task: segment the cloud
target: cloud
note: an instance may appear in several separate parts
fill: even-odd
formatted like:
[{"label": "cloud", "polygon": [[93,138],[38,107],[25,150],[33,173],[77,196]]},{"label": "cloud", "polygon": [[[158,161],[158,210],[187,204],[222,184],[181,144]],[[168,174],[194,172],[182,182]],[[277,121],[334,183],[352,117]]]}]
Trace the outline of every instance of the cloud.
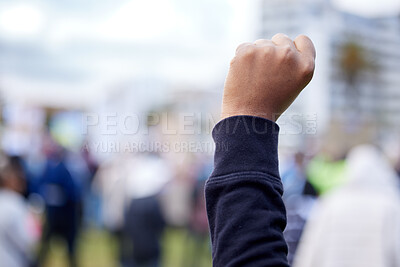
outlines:
[{"label": "cloud", "polygon": [[373,17],[392,15],[398,15],[400,12],[400,0],[382,0],[378,1],[370,0],[334,0],[333,3],[341,9],[346,11],[364,16]]},{"label": "cloud", "polygon": [[159,39],[178,29],[185,21],[179,13],[177,13],[173,5],[171,5],[170,1],[160,0],[147,0],[145,1],[131,1],[125,4],[118,9],[108,18],[103,22],[99,24],[96,31],[99,36],[108,40],[125,41],[139,41]]},{"label": "cloud", "polygon": [[43,28],[44,24],[44,15],[38,7],[28,4],[19,4],[14,6],[8,7],[3,7],[3,9],[0,13],[0,31],[2,34],[12,38],[16,38],[34,36],[40,33]]}]

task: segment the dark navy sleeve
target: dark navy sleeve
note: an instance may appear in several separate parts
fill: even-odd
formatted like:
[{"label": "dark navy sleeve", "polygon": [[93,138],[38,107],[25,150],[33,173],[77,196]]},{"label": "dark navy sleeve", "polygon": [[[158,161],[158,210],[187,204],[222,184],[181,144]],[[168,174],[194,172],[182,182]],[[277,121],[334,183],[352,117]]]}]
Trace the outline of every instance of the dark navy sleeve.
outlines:
[{"label": "dark navy sleeve", "polygon": [[262,118],[249,116],[237,116],[227,118],[219,122],[213,129],[213,136],[216,146],[214,162],[214,170],[205,187],[207,211],[210,228],[212,243],[213,266],[220,267],[240,266],[285,267],[289,266],[287,260],[287,246],[283,236],[283,231],[286,225],[286,211],[281,197],[283,192],[282,185],[279,175],[277,146],[279,127],[273,122]]}]

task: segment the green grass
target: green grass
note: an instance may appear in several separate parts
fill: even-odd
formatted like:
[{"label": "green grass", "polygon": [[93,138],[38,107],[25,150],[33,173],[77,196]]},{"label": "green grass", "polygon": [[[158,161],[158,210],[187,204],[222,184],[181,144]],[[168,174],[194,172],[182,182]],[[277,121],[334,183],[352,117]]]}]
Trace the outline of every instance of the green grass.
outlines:
[{"label": "green grass", "polygon": [[165,233],[163,241],[163,267],[207,267],[212,266],[209,239],[207,236],[203,241],[196,242],[192,235],[191,237],[186,230],[176,229],[168,229]]},{"label": "green grass", "polygon": [[[162,262],[164,267],[207,267],[211,266],[211,256],[208,238],[203,239],[201,242],[196,242],[193,236],[190,236],[186,230],[168,228],[165,232],[162,243],[163,253]],[[118,267],[118,247],[116,241],[108,232],[91,229],[82,233],[79,239],[78,248],[78,257],[79,267]],[[66,254],[65,246],[60,240],[52,239],[49,255],[46,261],[45,267],[67,267]]]}]

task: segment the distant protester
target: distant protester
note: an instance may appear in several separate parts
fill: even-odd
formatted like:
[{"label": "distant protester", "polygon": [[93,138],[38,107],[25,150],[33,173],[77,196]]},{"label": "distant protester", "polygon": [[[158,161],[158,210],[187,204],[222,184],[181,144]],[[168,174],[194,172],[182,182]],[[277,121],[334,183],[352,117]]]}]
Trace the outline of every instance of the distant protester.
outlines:
[{"label": "distant protester", "polygon": [[[171,178],[171,174],[170,167],[162,157],[156,153],[144,153],[133,157],[127,173],[128,176],[125,184],[126,200],[127,205],[125,214],[124,227],[124,236],[127,240],[124,250],[129,252],[129,256],[123,264],[123,266],[136,267],[156,267],[161,265],[161,239],[166,222],[160,203],[160,192]],[[128,248],[132,248],[131,252]]]},{"label": "distant protester", "polygon": [[284,236],[288,246],[288,260],[289,264],[292,264],[304,227],[311,211],[317,199],[317,193],[312,185],[308,181],[306,170],[306,166],[307,166],[304,153],[299,152],[294,155],[292,163],[282,174],[282,181],[284,189],[283,199],[286,207],[287,215],[287,225],[284,232]]},{"label": "distant protester", "polygon": [[400,266],[400,198],[398,190],[398,180],[395,172],[383,155],[375,148],[371,146],[361,146],[352,150],[349,155],[346,173],[348,181],[343,187],[323,197],[306,226],[294,262],[294,267],[391,267]]},{"label": "distant protester", "polygon": [[79,188],[72,176],[66,165],[65,151],[60,147],[54,144],[54,146],[48,154],[45,170],[38,187],[40,194],[44,200],[46,211],[45,221],[42,239],[42,244],[39,255],[39,263],[43,264],[47,257],[50,247],[50,242],[54,236],[60,238],[66,242],[69,266],[73,267],[77,266],[76,253],[76,244],[79,227],[79,215],[80,207]]},{"label": "distant protester", "polygon": [[26,185],[24,174],[20,165],[14,160],[2,155],[0,158],[0,266],[9,267],[26,267],[31,265],[33,260],[32,256],[33,248],[38,238],[38,233],[35,228],[34,218],[29,209],[23,195],[25,191]]}]

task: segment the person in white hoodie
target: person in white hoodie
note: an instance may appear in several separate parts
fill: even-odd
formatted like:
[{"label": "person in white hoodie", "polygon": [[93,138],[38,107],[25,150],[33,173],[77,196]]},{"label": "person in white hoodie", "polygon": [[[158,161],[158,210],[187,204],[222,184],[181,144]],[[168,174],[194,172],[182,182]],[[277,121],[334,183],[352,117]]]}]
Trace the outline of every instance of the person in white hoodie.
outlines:
[{"label": "person in white hoodie", "polygon": [[348,183],[341,188],[323,197],[317,205],[302,235],[301,242],[294,260],[293,267],[395,267],[400,266],[400,196],[398,190],[398,179],[394,170],[384,156],[373,146],[364,145],[353,149],[348,156],[346,175],[348,175]]}]

